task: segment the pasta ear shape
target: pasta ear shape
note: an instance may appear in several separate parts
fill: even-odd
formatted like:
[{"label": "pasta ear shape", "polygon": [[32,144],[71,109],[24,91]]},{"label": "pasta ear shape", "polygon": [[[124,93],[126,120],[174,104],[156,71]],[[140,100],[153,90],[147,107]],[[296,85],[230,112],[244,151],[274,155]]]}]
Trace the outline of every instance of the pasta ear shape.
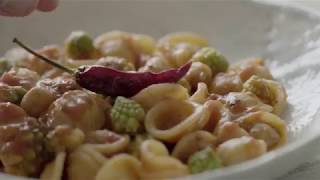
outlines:
[{"label": "pasta ear shape", "polygon": [[196,131],[192,133],[188,134],[181,138],[175,146],[172,152],[172,156],[175,157],[185,163],[187,163],[190,156],[196,152],[200,150],[204,149],[207,147],[214,147],[216,142],[216,137],[210,133],[209,132],[200,130],[201,131]]},{"label": "pasta ear shape", "polygon": [[128,146],[129,144],[129,136],[125,135],[126,136],[119,135],[113,132],[106,130],[99,130],[87,134],[87,136],[86,145],[89,146],[96,151],[104,155],[110,155],[124,151]]},{"label": "pasta ear shape", "polygon": [[205,103],[205,102],[207,99],[209,95],[208,88],[206,84],[201,82],[202,83],[198,83],[197,91],[190,97],[190,101],[191,101],[201,104]]},{"label": "pasta ear shape", "polygon": [[188,90],[182,86],[178,84],[166,83],[162,83],[164,84],[158,84],[152,85],[140,91],[139,93],[132,97],[132,99],[139,103],[146,111],[158,103],[163,100],[169,99],[173,99],[184,100],[188,98],[189,98]]},{"label": "pasta ear shape", "polygon": [[150,109],[146,116],[145,123],[146,130],[153,136],[164,141],[169,142],[176,142],[184,135],[193,131],[201,129],[205,126],[209,119],[210,115],[209,106],[201,105],[187,101],[172,99],[168,100],[165,100],[159,103]]},{"label": "pasta ear shape", "polygon": [[165,179],[184,176],[188,175],[189,173],[187,166],[185,165],[177,159],[170,156],[168,151],[164,145],[160,142],[155,140],[147,140],[142,143],[142,144],[140,148],[141,159],[143,167],[142,171],[141,172],[141,178],[144,179]]},{"label": "pasta ear shape", "polygon": [[[239,123],[240,127],[244,128],[245,129],[249,132],[251,136],[255,137],[257,139],[261,139],[265,141],[268,146],[268,150],[270,150],[278,147],[281,146],[287,142],[287,131],[285,122],[277,116],[271,113],[267,112],[259,111],[260,112],[255,112],[239,118],[235,122]],[[255,131],[258,127],[259,131]]]},{"label": "pasta ear shape", "polygon": [[68,165],[67,170],[68,180],[85,180],[94,179],[98,171],[101,167],[106,161],[106,158],[98,152],[96,151],[91,147],[86,145],[83,145],[78,148],[72,153],[70,155],[68,159]]},{"label": "pasta ear shape", "polygon": [[66,159],[66,154],[65,152],[61,152],[57,154],[54,161],[46,165],[46,166],[40,177],[40,180],[62,180],[63,173],[65,161]]},{"label": "pasta ear shape", "polygon": [[136,158],[130,155],[126,154],[120,154],[113,157],[104,164],[97,174],[95,180],[124,180],[139,180],[140,178],[140,173],[142,166],[140,161]]}]

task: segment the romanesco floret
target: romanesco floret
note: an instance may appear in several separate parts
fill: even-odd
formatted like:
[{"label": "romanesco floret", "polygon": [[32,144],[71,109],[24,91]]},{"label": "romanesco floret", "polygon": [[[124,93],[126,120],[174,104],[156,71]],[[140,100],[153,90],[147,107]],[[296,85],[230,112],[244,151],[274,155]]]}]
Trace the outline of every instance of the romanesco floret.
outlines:
[{"label": "romanesco floret", "polygon": [[134,101],[130,99],[128,99],[124,97],[118,96],[115,102],[111,111],[111,119],[112,125],[115,131],[119,133],[135,133],[139,130],[145,115],[144,109],[143,109],[141,105]]},{"label": "romanesco floret", "polygon": [[204,149],[195,153],[189,158],[188,163],[189,168],[192,174],[199,173],[210,170],[216,169],[221,167],[221,161],[212,148],[208,147]]},{"label": "romanesco floret", "polygon": [[229,64],[225,57],[219,52],[214,49],[209,47],[205,47],[196,52],[192,58],[193,61],[197,61],[203,63],[207,65],[211,68],[212,72],[213,76],[214,75],[220,72],[225,72],[228,68]]}]

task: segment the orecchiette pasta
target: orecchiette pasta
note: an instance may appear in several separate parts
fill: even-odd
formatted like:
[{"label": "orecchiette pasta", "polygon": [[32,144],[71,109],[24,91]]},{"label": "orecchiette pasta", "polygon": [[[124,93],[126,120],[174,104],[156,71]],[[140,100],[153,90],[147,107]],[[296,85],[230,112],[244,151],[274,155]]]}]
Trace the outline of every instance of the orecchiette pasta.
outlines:
[{"label": "orecchiette pasta", "polygon": [[199,83],[198,86],[197,91],[190,97],[190,101],[191,101],[202,104],[206,101],[209,95],[208,89],[206,84],[204,83]]},{"label": "orecchiette pasta", "polygon": [[242,89],[246,92],[251,92],[255,94],[258,97],[265,103],[271,105],[273,108],[273,112],[278,115],[282,113],[287,104],[287,94],[283,86],[279,83],[275,81],[271,80],[264,79],[254,75],[249,80],[248,79],[244,85],[244,89]]},{"label": "orecchiette pasta", "polygon": [[242,82],[238,74],[232,72],[230,73],[218,73],[214,78],[211,84],[210,88],[210,92],[219,94],[224,95],[230,92],[240,92],[242,89]]},{"label": "orecchiette pasta", "polygon": [[106,155],[111,155],[122,152],[128,147],[129,141],[129,137],[127,136],[122,136],[106,130],[98,130],[100,131],[96,131],[88,133],[86,142],[88,146],[100,153]]},{"label": "orecchiette pasta", "polygon": [[207,84],[208,85],[209,85],[212,79],[212,73],[210,69],[207,65],[200,62],[194,62],[185,77],[188,82],[189,82],[191,87],[194,88],[196,88],[198,84],[198,83],[202,82]]},{"label": "orecchiette pasta", "polygon": [[249,134],[237,124],[233,122],[226,122],[224,123],[218,127],[217,132],[217,139],[218,143],[221,143],[226,141],[230,139],[237,138],[239,138],[243,136],[248,136]]},{"label": "orecchiette pasta", "polygon": [[54,161],[48,164],[47,164],[40,177],[40,180],[62,180],[63,172],[65,165],[66,153],[64,152],[59,152],[61,153],[57,154]]},{"label": "orecchiette pasta", "polygon": [[132,99],[141,104],[144,109],[147,110],[149,109],[160,102],[164,100],[171,99],[184,100],[188,98],[189,96],[187,89],[186,89],[182,86],[178,84],[173,84],[165,83],[163,84],[158,84],[152,85],[144,89],[137,94]]},{"label": "orecchiette pasta", "polygon": [[78,90],[69,91],[52,103],[48,110],[47,114],[45,114],[42,118],[45,123],[49,124],[54,127],[60,125],[68,125],[72,127],[77,127],[85,132],[100,129],[104,124],[105,122],[104,107],[100,105],[102,101],[100,97],[94,94],[91,94],[87,92]]},{"label": "orecchiette pasta", "polygon": [[222,103],[223,102],[230,112],[232,114],[233,118],[236,118],[245,114],[249,112],[261,111],[272,112],[273,110],[272,106],[265,104],[256,96],[252,93],[248,92],[230,92],[230,93],[226,95],[219,99]]},{"label": "orecchiette pasta", "polygon": [[212,135],[212,134],[206,131],[196,131],[194,132],[186,135],[179,140],[175,146],[172,152],[172,156],[175,157],[185,163],[187,163],[189,157],[194,153],[207,147],[214,147],[216,142],[216,137]]},{"label": "orecchiette pasta", "polygon": [[221,158],[223,165],[227,166],[239,163],[248,160],[253,159],[267,152],[267,146],[264,141],[260,140],[257,140],[251,137],[247,136],[243,136],[243,137],[231,139],[225,142],[218,146],[217,151],[219,157]]},{"label": "orecchiette pasta", "polygon": [[[180,100],[173,99],[169,100],[166,100],[159,103],[149,110],[146,116],[145,123],[146,130],[153,136],[164,141],[171,142],[177,142],[182,136],[195,130],[198,130],[204,127],[208,121],[210,116],[210,112],[208,106],[196,104],[191,102]],[[163,119],[168,119],[164,122]]]},{"label": "orecchiette pasta", "polygon": [[[258,112],[254,112],[239,118],[239,119],[235,120],[235,122],[239,123],[239,125],[248,131],[256,138],[264,140],[267,144],[268,145],[268,149],[272,149],[280,146],[287,142],[287,132],[286,127],[284,121],[277,116],[271,113],[260,111]],[[256,125],[261,124],[258,126]],[[259,129],[258,131],[256,130]]]},{"label": "orecchiette pasta", "polygon": [[165,46],[166,44],[175,45],[183,43],[190,44],[199,47],[204,47],[208,46],[208,42],[206,39],[195,33],[189,32],[176,32],[178,33],[174,33],[168,34],[159,40],[158,45],[159,46]]},{"label": "orecchiette pasta", "polygon": [[273,79],[273,78],[270,72],[264,65],[264,60],[259,58],[254,58],[256,59],[250,59],[246,61],[232,66],[229,71],[234,71],[238,73],[240,77],[243,82],[247,81],[251,76],[256,75],[262,78],[269,79]]},{"label": "orecchiette pasta", "polygon": [[98,172],[96,177],[95,180],[122,180],[120,179],[127,180],[139,180],[140,178],[140,174],[142,170],[142,165],[140,161],[135,157],[127,154],[119,154],[110,159],[104,163],[104,164]]},{"label": "orecchiette pasta", "polygon": [[147,140],[142,143],[140,150],[141,160],[143,167],[141,174],[141,178],[144,179],[165,179],[183,176],[189,174],[188,168],[181,162],[177,159],[174,158],[170,156],[168,151],[164,145],[160,142],[155,140]]},{"label": "orecchiette pasta", "polygon": [[102,166],[107,160],[105,157],[96,151],[91,147],[86,145],[82,145],[69,155],[68,160],[67,173],[66,171],[69,180],[85,180],[94,179],[99,170]]}]

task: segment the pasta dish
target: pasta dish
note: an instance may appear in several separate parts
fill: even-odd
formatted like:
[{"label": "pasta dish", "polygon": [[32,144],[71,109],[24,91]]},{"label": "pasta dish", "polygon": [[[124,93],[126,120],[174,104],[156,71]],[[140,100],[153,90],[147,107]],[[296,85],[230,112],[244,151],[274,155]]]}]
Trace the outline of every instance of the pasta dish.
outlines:
[{"label": "pasta dish", "polygon": [[157,40],[147,35],[115,31],[105,33],[94,38],[82,31],[74,31],[66,39],[63,45],[48,45],[34,51],[28,46],[17,39],[13,40],[19,47],[8,50],[0,60],[0,157],[2,172],[20,176],[39,178],[43,180],[63,180],[167,179],[211,171],[257,158],[285,144],[287,140],[286,122],[279,117],[286,107],[287,97],[284,87],[274,79],[262,58],[250,58],[233,64],[219,51],[211,47],[205,38],[197,34],[189,32],[171,33]]}]

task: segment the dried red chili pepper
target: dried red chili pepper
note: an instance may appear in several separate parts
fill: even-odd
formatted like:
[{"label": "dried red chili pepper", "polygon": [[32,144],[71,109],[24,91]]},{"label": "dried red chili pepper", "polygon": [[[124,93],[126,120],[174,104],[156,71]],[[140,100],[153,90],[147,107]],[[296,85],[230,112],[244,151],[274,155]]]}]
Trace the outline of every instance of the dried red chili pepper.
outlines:
[{"label": "dried red chili pepper", "polygon": [[94,65],[95,66],[83,66],[76,70],[73,70],[59,64],[35,52],[26,46],[15,38],[12,42],[16,43],[27,51],[50,64],[67,72],[75,75],[76,80],[79,85],[91,91],[109,96],[122,96],[129,97],[134,95],[144,88],[153,84],[166,83],[174,83],[178,81],[187,73],[191,66],[191,62],[188,63],[177,69],[173,69],[165,71],[158,73],[145,72],[141,73],[137,72],[127,72],[115,70],[107,67]]}]

